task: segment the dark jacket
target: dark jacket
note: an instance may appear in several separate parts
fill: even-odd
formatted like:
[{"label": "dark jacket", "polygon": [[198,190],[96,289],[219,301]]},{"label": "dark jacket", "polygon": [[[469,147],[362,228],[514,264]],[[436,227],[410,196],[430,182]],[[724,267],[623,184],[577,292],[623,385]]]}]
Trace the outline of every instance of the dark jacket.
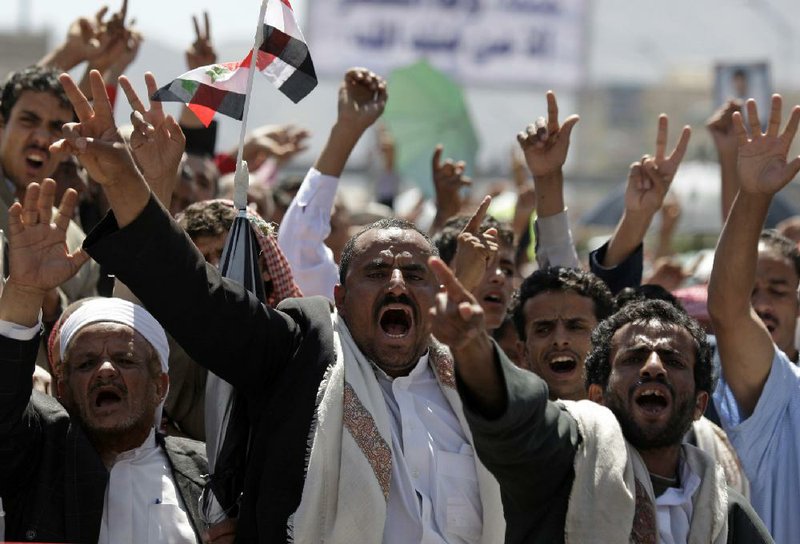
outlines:
[{"label": "dark jacket", "polygon": [[[29,341],[19,341],[0,336],[0,494],[6,514],[6,539],[21,541],[96,543],[99,535],[105,492],[109,475],[99,456],[76,420],[72,419],[61,404],[53,398],[31,390],[31,377],[39,342],[38,336]],[[192,440],[167,438],[158,435],[157,440],[164,449],[171,464],[177,489],[188,510],[189,517],[199,541],[202,526],[196,509],[207,469],[204,444]]]},{"label": "dark jacket", "polygon": [[246,401],[252,427],[252,436],[237,530],[237,542],[281,542],[287,539],[287,520],[299,504],[304,481],[308,439],[319,385],[327,368],[334,360],[333,331],[330,317],[331,305],[326,298],[287,299],[276,311],[261,304],[238,284],[221,278],[216,268],[207,264],[187,236],[153,198],[136,220],[123,229],[118,229],[112,213],[90,233],[84,245],[92,257],[107,266],[143,303],[193,359],[231,384]]},{"label": "dark jacket", "polygon": [[[506,543],[544,543],[553,544],[565,542],[564,532],[568,502],[574,479],[574,457],[582,438],[573,417],[559,405],[548,400],[548,389],[546,383],[533,373],[518,369],[497,349],[498,366],[506,388],[507,408],[499,418],[488,420],[480,415],[462,383],[458,384],[478,456],[500,483],[507,526]],[[753,544],[773,542],[765,526],[745,499],[729,488],[728,523],[728,542]]]}]

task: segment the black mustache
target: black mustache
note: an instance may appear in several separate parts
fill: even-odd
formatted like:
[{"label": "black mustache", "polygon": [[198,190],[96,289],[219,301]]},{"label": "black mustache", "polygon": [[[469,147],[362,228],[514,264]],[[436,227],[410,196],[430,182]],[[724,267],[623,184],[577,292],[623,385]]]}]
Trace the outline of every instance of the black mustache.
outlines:
[{"label": "black mustache", "polygon": [[415,318],[417,317],[417,305],[405,294],[398,295],[390,294],[386,294],[379,302],[377,306],[377,313],[379,315],[382,308],[390,304],[402,304],[410,307]]},{"label": "black mustache", "polygon": [[92,394],[97,390],[104,387],[112,387],[119,392],[120,396],[126,395],[128,392],[127,387],[122,383],[116,383],[112,381],[98,380],[92,384],[89,389],[88,394]]}]

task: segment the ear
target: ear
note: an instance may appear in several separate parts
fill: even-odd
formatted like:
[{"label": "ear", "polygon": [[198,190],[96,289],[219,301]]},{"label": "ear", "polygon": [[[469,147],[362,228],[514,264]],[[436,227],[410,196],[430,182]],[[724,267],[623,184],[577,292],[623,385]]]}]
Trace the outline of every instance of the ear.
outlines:
[{"label": "ear", "polygon": [[60,379],[54,376],[54,378],[56,382],[56,386],[57,398],[60,400],[64,398],[65,396],[66,386],[63,380]]},{"label": "ear", "polygon": [[166,397],[169,390],[169,375],[163,371],[156,379],[156,392],[158,396],[160,401],[164,401],[165,397]]},{"label": "ear", "polygon": [[603,388],[598,384],[590,384],[588,388],[588,397],[591,401],[604,406],[604,401]]},{"label": "ear", "polygon": [[709,396],[708,392],[702,391],[698,391],[696,395],[696,402],[693,417],[695,421],[700,419],[704,414],[708,404],[709,400]]},{"label": "ear", "polygon": [[344,303],[346,296],[346,286],[337,283],[334,288],[334,299],[336,308],[339,314],[343,317],[345,317]]}]

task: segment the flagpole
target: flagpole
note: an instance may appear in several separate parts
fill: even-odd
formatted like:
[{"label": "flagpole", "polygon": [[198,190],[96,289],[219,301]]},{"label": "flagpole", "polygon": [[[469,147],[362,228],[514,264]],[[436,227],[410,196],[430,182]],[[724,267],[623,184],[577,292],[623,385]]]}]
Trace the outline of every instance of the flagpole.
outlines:
[{"label": "flagpole", "polygon": [[234,181],[234,205],[241,213],[245,210],[247,203],[247,190],[249,183],[249,176],[246,163],[243,160],[243,150],[246,133],[250,102],[255,71],[257,70],[257,53],[263,39],[263,30],[267,4],[268,0],[262,0],[258,22],[258,25],[250,58],[250,63],[245,98],[244,109],[240,133],[239,143],[236,162],[236,171]]}]

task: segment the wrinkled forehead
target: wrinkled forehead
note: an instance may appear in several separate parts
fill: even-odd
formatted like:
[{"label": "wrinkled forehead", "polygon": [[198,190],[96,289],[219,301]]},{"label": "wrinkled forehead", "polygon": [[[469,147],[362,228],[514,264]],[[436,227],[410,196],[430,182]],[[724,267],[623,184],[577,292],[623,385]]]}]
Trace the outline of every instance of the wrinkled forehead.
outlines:
[{"label": "wrinkled forehead", "polygon": [[694,354],[694,340],[689,331],[683,327],[676,324],[665,322],[654,318],[647,320],[639,320],[628,323],[619,328],[612,337],[611,344],[612,354],[621,349],[643,348],[658,349],[690,350]]},{"label": "wrinkled forehead", "polygon": [[427,267],[427,260],[432,254],[432,248],[428,241],[419,233],[411,229],[388,228],[386,229],[374,229],[366,232],[357,239],[355,246],[356,258],[359,262],[379,260],[387,262],[400,261],[404,264],[421,264]]},{"label": "wrinkled forehead", "polygon": [[105,348],[120,349],[125,349],[134,354],[149,358],[156,352],[142,334],[124,323],[110,322],[97,322],[88,324],[77,331],[67,347],[66,351],[69,356],[89,352],[96,352]]}]

